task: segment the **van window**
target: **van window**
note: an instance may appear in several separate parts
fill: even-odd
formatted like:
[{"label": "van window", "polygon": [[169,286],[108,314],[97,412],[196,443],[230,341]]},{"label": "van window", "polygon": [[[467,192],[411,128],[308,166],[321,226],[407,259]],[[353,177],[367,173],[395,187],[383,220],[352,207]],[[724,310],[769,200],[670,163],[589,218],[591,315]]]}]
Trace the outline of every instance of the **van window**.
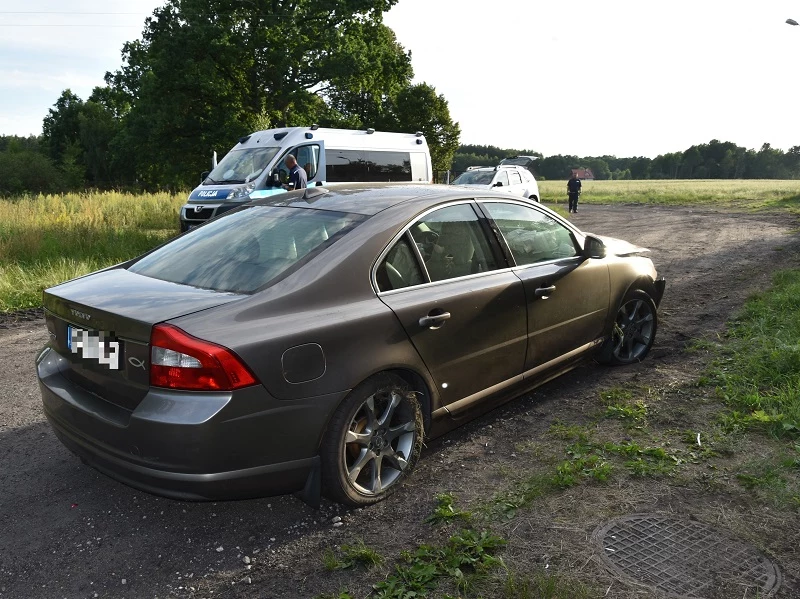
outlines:
[{"label": "van window", "polygon": [[331,182],[375,182],[412,181],[411,157],[409,152],[373,150],[360,150],[326,149],[326,181]]},{"label": "van window", "polygon": [[209,175],[204,184],[212,184],[246,183],[256,179],[277,153],[280,148],[276,147],[262,147],[233,150],[227,154],[213,171]]},{"label": "van window", "polygon": [[302,167],[306,172],[308,180],[312,180],[316,175],[318,170],[320,149],[319,145],[314,144],[312,145],[306,145],[295,148],[294,152],[298,165]]}]

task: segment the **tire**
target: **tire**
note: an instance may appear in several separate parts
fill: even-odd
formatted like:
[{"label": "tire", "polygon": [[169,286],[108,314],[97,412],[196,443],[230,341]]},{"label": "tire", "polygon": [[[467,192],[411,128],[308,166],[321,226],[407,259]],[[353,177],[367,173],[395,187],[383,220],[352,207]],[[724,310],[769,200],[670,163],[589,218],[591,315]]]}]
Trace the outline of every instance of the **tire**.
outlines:
[{"label": "tire", "polygon": [[331,500],[356,507],[374,504],[393,493],[411,473],[421,453],[424,435],[422,410],[415,394],[400,377],[386,373],[371,377],[354,389],[336,410],[330,421],[321,445],[322,478],[323,492]]},{"label": "tire", "polygon": [[541,200],[535,195],[531,195],[529,198],[529,199],[534,201],[538,203]]},{"label": "tire", "polygon": [[610,336],[603,345],[597,358],[599,362],[611,365],[624,365],[642,361],[648,354],[655,339],[658,323],[657,308],[653,299],[648,293],[640,289],[636,289],[628,292],[624,297],[618,309]]}]

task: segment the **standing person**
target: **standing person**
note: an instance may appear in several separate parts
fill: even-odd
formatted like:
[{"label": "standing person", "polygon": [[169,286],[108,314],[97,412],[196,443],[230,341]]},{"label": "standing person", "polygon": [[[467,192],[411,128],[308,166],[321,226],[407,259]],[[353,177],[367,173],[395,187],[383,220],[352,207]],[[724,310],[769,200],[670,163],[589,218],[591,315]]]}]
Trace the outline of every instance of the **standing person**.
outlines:
[{"label": "standing person", "polygon": [[581,192],[581,182],[577,175],[577,171],[573,171],[572,175],[567,184],[567,188],[569,201],[569,213],[577,213],[578,200]]},{"label": "standing person", "polygon": [[299,166],[294,155],[288,154],[285,159],[285,164],[289,171],[289,178],[285,189],[291,190],[305,188],[307,187],[307,173],[303,168]]}]

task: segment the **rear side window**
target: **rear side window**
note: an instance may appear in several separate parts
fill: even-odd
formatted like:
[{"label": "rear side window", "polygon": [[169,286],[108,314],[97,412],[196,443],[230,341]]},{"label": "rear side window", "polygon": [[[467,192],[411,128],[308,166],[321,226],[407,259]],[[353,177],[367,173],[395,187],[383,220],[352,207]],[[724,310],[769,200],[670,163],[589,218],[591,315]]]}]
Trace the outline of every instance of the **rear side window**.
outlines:
[{"label": "rear side window", "polygon": [[510,172],[509,175],[511,185],[518,185],[522,184],[522,180],[520,174],[517,172]]},{"label": "rear side window", "polygon": [[404,236],[393,246],[379,266],[376,273],[377,282],[380,291],[388,291],[418,285],[426,282],[418,261],[406,236]]},{"label": "rear side window", "polygon": [[326,149],[326,181],[331,182],[385,182],[412,181],[411,157],[410,152],[374,150],[356,150]]},{"label": "rear side window", "polygon": [[144,257],[129,268],[131,272],[176,283],[225,292],[252,293],[318,253],[349,231],[366,217],[359,215],[302,208],[274,207],[258,206],[231,213],[181,237]]}]

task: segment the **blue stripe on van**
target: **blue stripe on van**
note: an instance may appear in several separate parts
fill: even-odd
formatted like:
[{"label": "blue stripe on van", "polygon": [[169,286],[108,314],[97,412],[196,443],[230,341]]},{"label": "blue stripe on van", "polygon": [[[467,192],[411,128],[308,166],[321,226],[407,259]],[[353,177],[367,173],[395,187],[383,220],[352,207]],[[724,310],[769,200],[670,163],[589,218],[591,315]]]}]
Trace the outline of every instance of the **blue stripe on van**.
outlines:
[{"label": "blue stripe on van", "polygon": [[209,189],[197,188],[190,194],[189,200],[225,200],[232,190],[230,189]]}]

